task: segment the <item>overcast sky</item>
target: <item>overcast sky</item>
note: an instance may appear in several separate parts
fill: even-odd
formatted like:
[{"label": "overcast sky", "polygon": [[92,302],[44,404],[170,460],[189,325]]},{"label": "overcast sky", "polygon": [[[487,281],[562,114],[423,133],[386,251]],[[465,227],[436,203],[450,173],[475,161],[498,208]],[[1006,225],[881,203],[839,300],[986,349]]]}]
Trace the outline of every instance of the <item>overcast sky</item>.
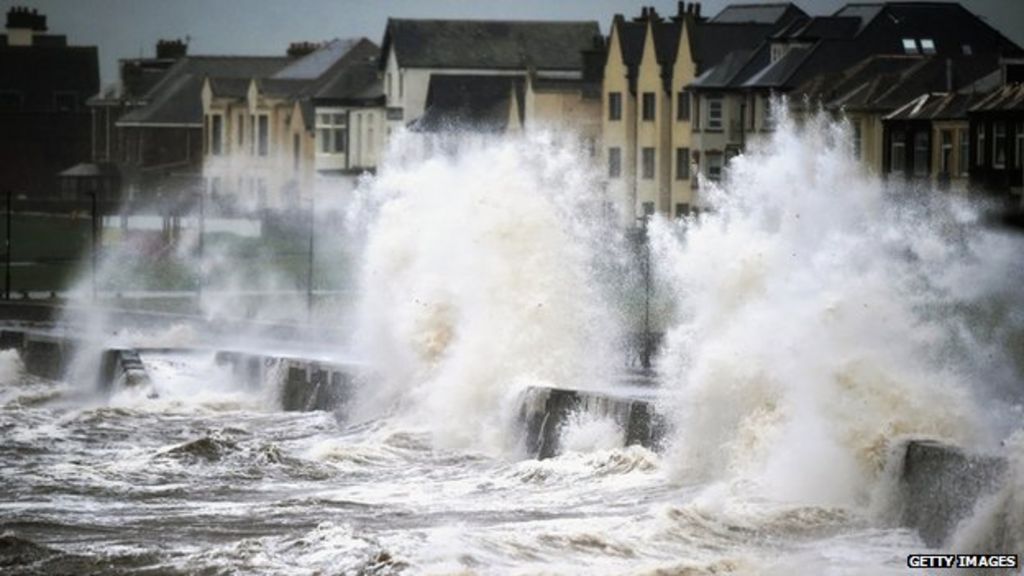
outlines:
[{"label": "overcast sky", "polygon": [[[643,2],[620,0],[172,0],[0,0],[4,15],[11,6],[29,6],[47,15],[50,33],[66,34],[73,45],[98,45],[103,84],[116,80],[118,58],[153,56],[156,39],[188,38],[190,54],[283,54],[290,42],[328,40],[334,38],[363,36],[380,43],[387,17],[428,18],[535,19],[597,20],[605,33],[613,14],[637,15],[643,5],[654,5],[662,15],[675,13],[676,0],[659,0]],[[962,4],[981,16],[1015,42],[1024,46],[1024,0],[963,0]],[[811,15],[830,14],[847,2],[843,0],[796,0],[796,4]],[[713,15],[729,3],[746,3],[741,0],[709,0],[702,2],[704,15]]]}]

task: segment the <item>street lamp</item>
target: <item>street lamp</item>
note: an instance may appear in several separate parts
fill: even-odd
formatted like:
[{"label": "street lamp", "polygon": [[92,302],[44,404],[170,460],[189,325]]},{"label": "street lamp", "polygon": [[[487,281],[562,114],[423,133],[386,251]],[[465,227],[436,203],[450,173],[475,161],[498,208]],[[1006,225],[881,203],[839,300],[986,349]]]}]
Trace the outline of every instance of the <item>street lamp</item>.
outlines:
[{"label": "street lamp", "polygon": [[643,252],[641,263],[644,282],[644,331],[640,358],[642,369],[647,370],[651,369],[652,341],[650,327],[651,274],[650,267],[650,249],[647,230],[650,214],[646,214],[636,219],[640,222],[639,237]]}]

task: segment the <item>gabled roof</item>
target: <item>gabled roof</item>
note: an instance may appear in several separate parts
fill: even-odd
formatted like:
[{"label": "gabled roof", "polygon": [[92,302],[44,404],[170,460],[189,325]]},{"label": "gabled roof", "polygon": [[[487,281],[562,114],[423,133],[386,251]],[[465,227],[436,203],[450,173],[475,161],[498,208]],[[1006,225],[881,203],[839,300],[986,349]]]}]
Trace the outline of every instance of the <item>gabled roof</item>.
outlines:
[{"label": "gabled roof", "polygon": [[524,70],[529,69],[574,71],[583,69],[582,51],[591,48],[600,31],[597,21],[501,21],[469,20],[417,20],[392,18],[388,21],[382,45],[382,55],[379,65],[383,70],[390,52],[394,51],[400,67],[419,68]]},{"label": "gabled roof", "polygon": [[456,130],[466,130],[488,132],[503,132],[507,128],[512,97],[515,93],[519,117],[523,117],[524,78],[517,76],[483,75],[455,75],[435,74],[430,77],[424,115],[414,122],[413,129],[430,132]]},{"label": "gabled roof", "polygon": [[292,61],[285,57],[213,56],[186,56],[169,69],[162,79],[145,94],[143,106],[126,114],[116,123],[120,126],[183,126],[194,127],[201,126],[203,116],[201,94],[204,79],[208,77],[222,79],[245,79],[267,77]]}]

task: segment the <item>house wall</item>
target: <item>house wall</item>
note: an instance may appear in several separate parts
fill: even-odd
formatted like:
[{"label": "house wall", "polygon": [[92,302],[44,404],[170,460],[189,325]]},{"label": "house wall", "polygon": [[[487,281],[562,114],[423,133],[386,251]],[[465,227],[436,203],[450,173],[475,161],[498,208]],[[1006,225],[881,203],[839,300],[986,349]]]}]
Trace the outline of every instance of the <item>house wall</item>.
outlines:
[{"label": "house wall", "polygon": [[[602,170],[605,175],[609,175],[610,150],[617,147],[621,152],[621,168],[620,175],[616,177],[608,177],[607,189],[610,200],[622,217],[623,224],[632,225],[637,215],[635,177],[636,179],[636,117],[637,113],[636,98],[629,88],[628,69],[622,59],[620,41],[613,25],[608,50],[608,57],[604,71],[602,83],[602,107],[601,111],[602,133]],[[622,113],[620,120],[609,120],[609,95],[613,93],[621,94]]]},{"label": "house wall", "polygon": [[[670,208],[675,216],[679,207],[687,209],[696,205],[696,179],[691,166],[690,177],[680,179],[676,171],[676,151],[681,148],[689,150],[687,162],[692,164],[692,152],[694,148],[694,141],[692,133],[693,125],[691,120],[677,120],[679,104],[678,94],[683,93],[686,86],[695,79],[696,69],[690,49],[690,39],[692,20],[687,19],[681,29],[681,36],[673,70],[672,92],[669,96],[670,104],[670,144],[667,154],[668,164],[670,168],[669,182],[670,194]],[[694,107],[690,102],[691,119]]]},{"label": "house wall", "polygon": [[[647,24],[642,59],[638,70],[636,102],[637,106],[635,118],[636,126],[636,145],[632,152],[636,168],[635,177],[635,184],[637,199],[634,208],[636,217],[644,215],[644,204],[653,204],[655,211],[664,214],[668,212],[667,181],[664,171],[665,161],[664,157],[663,132],[667,127],[664,114],[665,102],[660,75],[660,67],[656,60],[656,53],[651,25]],[[652,177],[644,177],[643,152],[644,148],[652,148],[654,152],[654,169]],[[644,120],[643,115],[643,100],[646,94],[652,94],[655,102],[655,113],[653,120]]]}]

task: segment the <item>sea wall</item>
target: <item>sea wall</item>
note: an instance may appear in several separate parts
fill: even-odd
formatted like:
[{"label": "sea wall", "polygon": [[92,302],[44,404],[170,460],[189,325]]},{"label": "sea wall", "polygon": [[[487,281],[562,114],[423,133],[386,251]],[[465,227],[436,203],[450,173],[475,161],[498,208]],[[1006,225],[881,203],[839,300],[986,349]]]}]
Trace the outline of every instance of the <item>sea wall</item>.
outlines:
[{"label": "sea wall", "polygon": [[525,432],[525,448],[528,455],[541,459],[554,457],[562,452],[562,434],[567,424],[577,415],[614,420],[621,430],[624,445],[638,444],[655,450],[664,435],[665,427],[664,419],[657,412],[652,399],[612,395],[606,393],[543,387],[530,387],[523,394],[520,401],[520,420]]},{"label": "sea wall", "polygon": [[1005,481],[1008,467],[1006,459],[1000,456],[969,453],[957,447],[932,441],[921,440],[907,442],[898,489],[902,508],[901,523],[905,526],[916,529],[927,546],[938,547],[946,544],[960,522],[970,515],[980,499],[995,492]]},{"label": "sea wall", "polygon": [[352,394],[353,382],[357,371],[355,366],[294,357],[275,356],[235,351],[218,351],[214,361],[219,365],[229,367],[236,378],[253,388],[269,387],[278,390],[281,407],[287,411],[333,411],[343,414]]}]

